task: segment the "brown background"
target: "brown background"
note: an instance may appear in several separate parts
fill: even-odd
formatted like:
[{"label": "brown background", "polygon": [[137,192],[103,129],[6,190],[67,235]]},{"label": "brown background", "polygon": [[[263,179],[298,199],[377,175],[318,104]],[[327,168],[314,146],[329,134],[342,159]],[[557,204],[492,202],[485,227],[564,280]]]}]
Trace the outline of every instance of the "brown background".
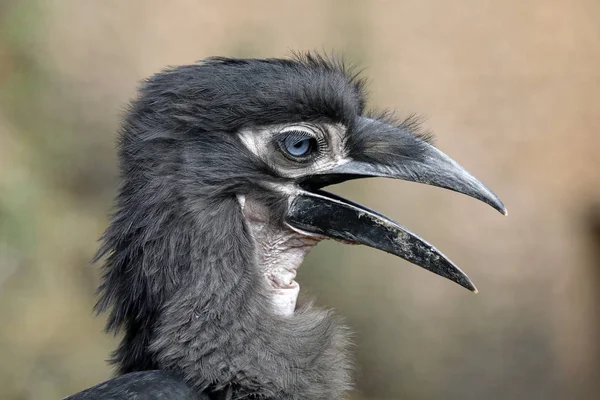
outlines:
[{"label": "brown background", "polygon": [[600,388],[600,303],[600,4],[597,0],[393,1],[172,1],[71,0],[29,1],[0,1],[0,399],[55,399],[109,378],[111,371],[104,361],[118,340],[102,333],[104,319],[91,314],[99,266],[89,266],[117,186],[113,140],[123,105],[132,97],[138,80],[170,65],[190,63],[210,55],[247,56],[287,56],[290,50],[322,50],[342,53],[363,69],[370,82],[371,105],[396,109],[401,116],[415,111],[427,117],[426,127],[438,135],[437,145],[498,192],[511,214],[506,218],[472,199],[446,191],[397,181],[373,180],[343,184],[334,190],[387,214],[435,244],[471,275],[481,292],[477,296],[401,260],[367,248],[324,243],[310,255],[300,274],[303,293],[347,316],[355,331],[358,391],[351,396],[358,399],[596,399]]}]

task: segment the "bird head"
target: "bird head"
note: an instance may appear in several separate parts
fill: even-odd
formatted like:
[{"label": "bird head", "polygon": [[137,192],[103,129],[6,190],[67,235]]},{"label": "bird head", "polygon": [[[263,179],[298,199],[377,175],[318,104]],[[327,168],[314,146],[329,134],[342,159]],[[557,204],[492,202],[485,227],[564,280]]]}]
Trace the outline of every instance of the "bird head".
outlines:
[{"label": "bird head", "polygon": [[[191,220],[200,212],[217,215],[223,203],[235,204],[244,219],[246,231],[254,243],[255,258],[272,290],[280,295],[282,313],[292,312],[299,287],[294,280],[296,270],[308,250],[321,240],[332,239],[346,243],[362,244],[393,254],[474,291],[474,285],[463,272],[437,249],[402,226],[377,212],[323,190],[326,186],[352,179],[383,177],[423,183],[459,192],[483,201],[502,213],[506,213],[503,204],[493,192],[458,164],[431,144],[429,138],[419,133],[414,119],[396,121],[386,113],[366,113],[363,81],[341,63],[313,55],[307,55],[289,59],[235,59],[211,58],[197,64],[169,69],[147,80],[127,116],[121,141],[121,158],[127,202],[139,195],[165,209],[176,208],[185,210],[176,216],[182,221]],[[146,215],[147,220],[168,218],[163,215]]]}]

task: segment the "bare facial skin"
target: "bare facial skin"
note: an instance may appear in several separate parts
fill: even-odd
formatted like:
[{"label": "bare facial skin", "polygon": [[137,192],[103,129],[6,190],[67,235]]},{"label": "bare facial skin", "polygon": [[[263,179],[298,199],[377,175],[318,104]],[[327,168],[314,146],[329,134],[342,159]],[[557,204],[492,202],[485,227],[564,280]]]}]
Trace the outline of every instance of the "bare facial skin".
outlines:
[{"label": "bare facial skin", "polygon": [[[282,176],[292,178],[304,176],[320,171],[327,170],[337,165],[345,164],[348,160],[344,151],[343,138],[345,134],[346,128],[339,124],[317,124],[305,123],[301,124],[295,124],[263,127],[239,132],[239,136],[242,142],[250,151],[276,168]],[[308,163],[287,163],[284,158],[277,158],[278,151],[273,151],[274,134],[289,131],[300,131],[308,133],[320,141],[320,157]]]},{"label": "bare facial skin", "polygon": [[251,198],[239,195],[238,200],[256,246],[256,265],[260,266],[261,271],[272,294],[273,307],[278,314],[288,316],[293,314],[300,288],[299,284],[295,280],[297,270],[310,250],[323,239],[322,238],[304,235],[290,229],[283,229],[269,221],[269,213],[265,206]]},{"label": "bare facial skin", "polygon": [[[280,175],[292,178],[327,169],[346,162],[342,140],[346,128],[338,124],[326,124],[318,125],[306,123],[271,126],[239,132],[242,143],[253,153],[278,169]],[[282,227],[269,221],[269,212],[262,204],[246,196],[238,195],[238,199],[257,248],[257,262],[273,294],[273,303],[278,314],[290,316],[294,311],[300,288],[295,280],[296,272],[308,252],[323,238]],[[273,143],[275,134],[289,131],[303,131],[320,141],[320,152],[322,156],[307,164],[291,162],[280,156]],[[296,190],[292,187],[278,187],[281,191]]]}]

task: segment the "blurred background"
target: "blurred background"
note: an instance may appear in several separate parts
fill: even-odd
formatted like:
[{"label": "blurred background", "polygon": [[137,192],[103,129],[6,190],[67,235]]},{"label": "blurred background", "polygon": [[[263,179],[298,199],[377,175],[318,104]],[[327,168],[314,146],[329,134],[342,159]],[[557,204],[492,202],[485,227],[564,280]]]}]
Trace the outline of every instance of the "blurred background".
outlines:
[{"label": "blurred background", "polygon": [[471,275],[481,292],[476,295],[397,258],[363,247],[324,243],[313,251],[299,273],[304,294],[346,316],[355,333],[357,399],[598,399],[600,388],[600,4],[597,0],[395,1],[237,1],[1,0],[0,5],[0,399],[57,399],[111,377],[106,360],[119,339],[103,334],[104,316],[92,316],[99,266],[89,264],[105,227],[116,187],[115,133],[125,104],[135,94],[137,81],[170,65],[192,63],[207,56],[281,57],[293,50],[318,50],[342,54],[362,68],[370,83],[370,106],[395,109],[400,116],[415,112],[426,117],[425,127],[437,134],[437,145],[496,191],[510,210],[506,218],[475,200],[446,191],[398,181],[371,180],[341,184],[334,191],[381,211],[432,242]]}]

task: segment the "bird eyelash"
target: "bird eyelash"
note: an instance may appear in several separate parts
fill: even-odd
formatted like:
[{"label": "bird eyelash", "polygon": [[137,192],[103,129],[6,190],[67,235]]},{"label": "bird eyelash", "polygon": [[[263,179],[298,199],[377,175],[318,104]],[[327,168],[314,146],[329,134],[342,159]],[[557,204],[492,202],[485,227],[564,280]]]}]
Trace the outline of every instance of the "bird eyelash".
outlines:
[{"label": "bird eyelash", "polygon": [[278,135],[278,140],[283,140],[286,138],[291,137],[296,140],[310,139],[314,139],[318,141],[318,138],[317,138],[312,134],[303,130],[291,130],[283,131]]}]

